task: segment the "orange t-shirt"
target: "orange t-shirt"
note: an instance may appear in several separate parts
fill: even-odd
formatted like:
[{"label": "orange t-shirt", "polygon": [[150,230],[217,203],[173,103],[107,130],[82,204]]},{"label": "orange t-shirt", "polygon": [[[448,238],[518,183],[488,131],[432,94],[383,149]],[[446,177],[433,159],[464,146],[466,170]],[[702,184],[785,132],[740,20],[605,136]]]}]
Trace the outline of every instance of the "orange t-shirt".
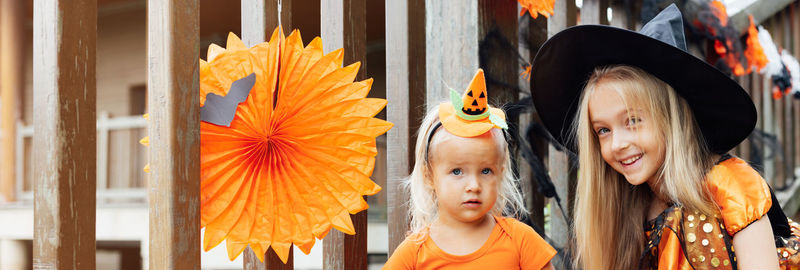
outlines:
[{"label": "orange t-shirt", "polygon": [[465,255],[452,255],[441,250],[427,234],[413,234],[407,237],[397,248],[382,269],[476,269],[480,270],[503,269],[525,269],[538,270],[547,265],[557,252],[529,226],[513,218],[501,217],[495,217],[496,224],[486,242],[475,252]]}]

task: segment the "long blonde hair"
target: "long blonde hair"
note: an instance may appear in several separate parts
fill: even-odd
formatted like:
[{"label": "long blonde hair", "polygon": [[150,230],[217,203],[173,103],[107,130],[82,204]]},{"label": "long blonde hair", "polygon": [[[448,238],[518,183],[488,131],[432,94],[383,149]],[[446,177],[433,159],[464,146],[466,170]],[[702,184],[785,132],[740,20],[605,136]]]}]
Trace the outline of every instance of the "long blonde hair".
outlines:
[{"label": "long blonde hair", "polygon": [[[638,267],[638,262],[645,245],[644,225],[650,204],[655,196],[685,208],[709,214],[716,211],[716,207],[703,183],[705,174],[713,165],[712,154],[705,142],[688,103],[669,85],[639,68],[628,66],[608,66],[595,69],[582,93],[579,110],[573,123],[573,133],[576,137],[580,170],[578,178],[574,215],[574,227],[576,247],[576,265],[582,265],[584,269],[633,269]],[[615,89],[622,97],[630,112],[631,104],[636,104],[649,113],[661,135],[665,149],[664,161],[658,172],[657,189],[660,194],[654,194],[648,185],[632,186],[602,159],[598,139],[591,125],[588,107],[589,99],[601,83],[605,89]]]},{"label": "long blonde hair", "polygon": [[[420,126],[416,142],[415,153],[415,164],[412,172],[404,183],[410,195],[409,208],[409,213],[411,221],[411,233],[420,233],[438,218],[438,207],[436,195],[432,187],[431,168],[428,151],[433,148],[428,145],[428,140],[435,125],[440,122],[438,115],[439,108],[438,104],[426,114]],[[493,137],[500,140],[497,145],[502,148],[503,168],[502,179],[499,183],[497,200],[490,211],[491,215],[517,217],[528,213],[525,207],[523,196],[518,187],[519,180],[513,175],[508,147],[501,130],[492,128]],[[438,132],[442,132],[443,127],[440,127]]]}]

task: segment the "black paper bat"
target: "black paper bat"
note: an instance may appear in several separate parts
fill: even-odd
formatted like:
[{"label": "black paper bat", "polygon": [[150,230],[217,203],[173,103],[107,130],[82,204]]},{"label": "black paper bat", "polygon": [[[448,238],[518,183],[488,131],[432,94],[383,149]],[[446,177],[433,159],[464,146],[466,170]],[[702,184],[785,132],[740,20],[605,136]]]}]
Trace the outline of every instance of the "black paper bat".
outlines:
[{"label": "black paper bat", "polygon": [[256,81],[256,77],[255,73],[251,73],[251,74],[241,79],[237,80],[232,83],[231,87],[226,96],[220,96],[213,93],[209,93],[206,98],[205,104],[200,109],[200,120],[217,125],[230,127],[230,124],[235,116],[238,105],[246,100]]}]

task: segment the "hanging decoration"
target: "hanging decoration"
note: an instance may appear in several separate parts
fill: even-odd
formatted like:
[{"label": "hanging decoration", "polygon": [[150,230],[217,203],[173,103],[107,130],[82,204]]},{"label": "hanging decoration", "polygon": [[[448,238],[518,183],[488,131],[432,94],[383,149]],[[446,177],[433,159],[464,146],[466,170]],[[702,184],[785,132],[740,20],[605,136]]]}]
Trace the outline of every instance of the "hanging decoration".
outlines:
[{"label": "hanging decoration", "polygon": [[758,37],[758,31],[755,26],[754,20],[752,15],[749,15],[749,26],[747,32],[746,45],[746,49],[744,55],[747,60],[748,68],[748,73],[754,70],[759,72],[766,67],[768,61],[763,48],[760,43]]},{"label": "hanging decoration", "polygon": [[375,194],[382,189],[370,180],[377,154],[375,138],[390,129],[393,124],[373,117],[386,106],[386,100],[366,98],[372,84],[372,79],[354,82],[360,63],[342,67],[343,49],[323,54],[321,38],[317,37],[304,47],[298,30],[285,37],[278,27],[269,41],[249,48],[235,35],[229,34],[226,49],[212,44],[209,48],[207,61],[200,60],[201,146],[201,227],[205,228],[203,248],[207,251],[225,241],[229,258],[233,260],[249,245],[262,262],[265,251],[271,247],[282,261],[286,262],[292,244],[308,255],[316,239],[322,239],[332,227],[348,234],[356,233],[349,215],[369,208],[362,196]]},{"label": "hanging decoration", "polygon": [[713,42],[713,47],[718,59],[708,59],[718,68],[724,71],[732,73],[737,76],[742,76],[746,72],[741,62],[743,51],[741,42],[739,40],[739,33],[729,21],[726,9],[723,3],[717,0],[713,0],[708,4],[701,7],[691,25],[697,33],[705,36],[707,40]]},{"label": "hanging decoration", "polygon": [[778,73],[784,67],[782,67],[780,55],[777,48],[772,39],[770,33],[762,26],[758,26],[758,34],[759,44],[761,44],[764,53],[768,61],[766,68],[760,71],[763,74],[765,74],[770,76]]},{"label": "hanging decoration", "polygon": [[779,85],[778,89],[779,94],[776,94],[778,98],[788,95],[794,90],[800,89],[800,77],[798,73],[800,73],[800,65],[798,65],[798,62],[795,57],[790,54],[787,50],[783,49],[781,52],[781,58],[784,68],[782,73],[785,73],[784,76],[788,78],[785,82]]},{"label": "hanging decoration", "polygon": [[547,18],[554,14],[554,8],[555,0],[517,0],[522,8],[520,12],[519,16],[523,16],[527,11],[533,19],[537,19],[539,14],[540,14]]}]

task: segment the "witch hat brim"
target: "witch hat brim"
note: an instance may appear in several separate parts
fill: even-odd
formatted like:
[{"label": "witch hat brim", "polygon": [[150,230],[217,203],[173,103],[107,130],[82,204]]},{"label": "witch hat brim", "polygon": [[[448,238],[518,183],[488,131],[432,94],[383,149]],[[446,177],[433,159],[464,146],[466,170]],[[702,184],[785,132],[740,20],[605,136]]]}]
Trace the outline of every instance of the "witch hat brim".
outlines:
[{"label": "witch hat brim", "polygon": [[[568,141],[571,124],[575,117],[581,94],[589,77],[595,68],[612,65],[628,65],[637,67],[655,76],[673,87],[679,95],[687,101],[693,112],[703,135],[711,151],[715,153],[725,153],[749,136],[755,126],[757,119],[756,108],[746,91],[736,82],[706,62],[686,52],[680,13],[673,4],[666,9],[643,28],[644,34],[624,29],[601,25],[580,25],[563,30],[546,41],[537,53],[532,66],[532,94],[535,107],[545,127],[562,145],[576,153],[576,146]],[[679,29],[680,33],[671,36],[665,33]]]}]

